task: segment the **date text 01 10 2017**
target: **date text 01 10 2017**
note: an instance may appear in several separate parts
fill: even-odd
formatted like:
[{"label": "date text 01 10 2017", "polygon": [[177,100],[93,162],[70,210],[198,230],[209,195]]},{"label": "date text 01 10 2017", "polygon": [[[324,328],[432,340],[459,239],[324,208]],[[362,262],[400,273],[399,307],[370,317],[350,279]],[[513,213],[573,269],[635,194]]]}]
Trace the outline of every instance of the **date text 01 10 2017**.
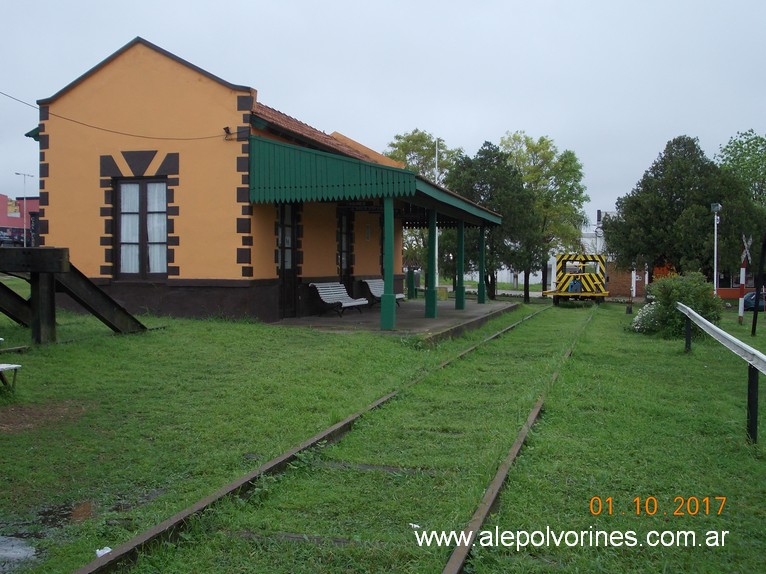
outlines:
[{"label": "date text 01 10 2017", "polygon": [[689,497],[675,496],[671,506],[661,511],[657,498],[653,496],[643,497],[638,496],[632,499],[631,504],[624,505],[628,512],[621,510],[622,506],[614,501],[614,497],[604,497],[595,496],[590,499],[589,510],[593,516],[606,515],[624,514],[647,515],[652,516],[657,514],[678,516],[695,515],[721,515],[725,506],[727,497],[723,496]]}]

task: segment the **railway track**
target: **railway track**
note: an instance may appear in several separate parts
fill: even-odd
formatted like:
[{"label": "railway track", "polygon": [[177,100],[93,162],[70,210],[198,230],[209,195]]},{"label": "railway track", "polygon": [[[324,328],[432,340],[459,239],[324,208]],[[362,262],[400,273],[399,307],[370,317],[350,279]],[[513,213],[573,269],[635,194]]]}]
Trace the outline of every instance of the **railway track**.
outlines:
[{"label": "railway track", "polygon": [[[163,554],[193,551],[209,543],[236,554],[266,548],[276,560],[287,559],[297,544],[322,549],[316,559],[331,569],[339,548],[348,549],[351,570],[365,555],[387,554],[381,547],[397,543],[411,548],[403,553],[403,572],[411,564],[419,572],[425,564],[413,565],[426,550],[429,572],[439,563],[444,572],[461,572],[470,554],[470,544],[453,548],[448,557],[443,549],[423,549],[414,544],[413,528],[437,527],[431,520],[445,508],[460,507],[459,512],[447,512],[447,522],[439,521],[439,527],[476,534],[496,501],[507,475],[542,407],[546,393],[591,315],[579,324],[576,332],[561,340],[544,333],[539,342],[520,336],[516,342],[505,337],[526,322],[537,320],[552,307],[545,307],[501,329],[445,361],[397,391],[382,396],[363,409],[310,438],[77,570],[78,574],[122,571],[135,562],[139,571],[162,571]],[[497,378],[498,364],[508,364],[516,374]],[[197,564],[199,557],[172,557],[168,559]],[[199,529],[200,520],[210,521],[210,509],[215,509],[212,525]],[[279,571],[279,566],[260,564],[255,570]],[[347,496],[327,486],[338,484],[350,492]],[[460,517],[473,516],[468,524],[460,524]],[[202,564],[202,571],[218,568]],[[216,533],[211,542],[206,539],[211,531]],[[537,355],[538,362],[525,359]]]}]

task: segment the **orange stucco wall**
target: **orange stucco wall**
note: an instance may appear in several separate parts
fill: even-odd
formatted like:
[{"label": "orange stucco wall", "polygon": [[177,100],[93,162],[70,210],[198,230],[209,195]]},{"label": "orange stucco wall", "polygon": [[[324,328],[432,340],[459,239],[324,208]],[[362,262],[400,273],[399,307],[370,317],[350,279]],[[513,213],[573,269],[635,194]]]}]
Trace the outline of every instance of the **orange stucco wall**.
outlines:
[{"label": "orange stucco wall", "polygon": [[337,264],[337,241],[336,232],[337,226],[336,203],[306,203],[303,205],[302,218],[303,233],[302,244],[303,256],[302,275],[308,277],[321,277],[338,275]]},{"label": "orange stucco wall", "polygon": [[[381,276],[381,221],[380,214],[359,211],[355,213],[354,232],[354,243],[355,257],[354,274],[358,276]],[[401,274],[403,269],[403,230],[401,221],[397,220],[394,223],[394,274]]]},{"label": "orange stucco wall", "polygon": [[274,205],[253,205],[252,232],[254,239],[254,244],[252,248],[252,261],[255,279],[273,279],[277,277],[275,258],[276,240],[275,228],[276,216],[276,209]]},{"label": "orange stucco wall", "polygon": [[355,238],[354,242],[355,258],[354,275],[381,275],[381,240],[380,215],[376,213],[358,212],[355,214],[354,231]]},{"label": "orange stucco wall", "polygon": [[[44,184],[49,199],[43,216],[49,223],[44,245],[69,247],[71,259],[87,276],[98,277],[110,264],[104,248],[110,237],[104,221],[110,217],[100,174],[100,158],[111,155],[124,177],[134,175],[122,154],[127,151],[157,151],[145,175],[154,175],[166,155],[178,153],[179,167],[171,209],[177,209],[170,235],[179,238],[173,256],[178,278],[202,278],[227,279],[242,278],[242,265],[237,263],[237,250],[243,248],[242,234],[237,232],[237,219],[242,217],[242,205],[236,202],[237,188],[242,185],[242,174],[237,172],[237,157],[242,155],[242,143],[233,138],[225,142],[222,127],[229,126],[233,133],[242,122],[242,112],[237,110],[238,96],[249,96],[250,92],[235,90],[139,43],[123,52],[49,103],[50,116],[43,123],[43,134],[49,137],[49,148],[43,151],[50,170]],[[59,118],[63,116],[104,129],[96,129]]]},{"label": "orange stucco wall", "polygon": [[[236,139],[237,128],[251,129],[240,100],[256,96],[249,88],[233,87],[140,42],[121,51],[41,106],[41,182],[45,196],[41,217],[41,234],[45,246],[69,247],[71,260],[89,277],[113,278],[116,268],[114,221],[118,208],[113,205],[112,178],[154,177],[167,158],[178,155],[177,171],[167,176],[172,198],[168,204],[168,279],[230,280],[275,279],[277,275],[274,259],[276,211],[274,205],[250,205],[247,190],[247,141]],[[336,203],[306,203],[302,209],[302,276],[327,277],[337,275]],[[360,211],[354,214],[354,275],[380,275],[380,214]],[[124,152],[151,152],[155,154],[143,174],[135,173]],[[395,274],[402,271],[402,228],[398,221],[395,228]],[[114,164],[117,173],[104,174],[104,157]],[[223,127],[229,127],[233,135],[226,139]]]}]

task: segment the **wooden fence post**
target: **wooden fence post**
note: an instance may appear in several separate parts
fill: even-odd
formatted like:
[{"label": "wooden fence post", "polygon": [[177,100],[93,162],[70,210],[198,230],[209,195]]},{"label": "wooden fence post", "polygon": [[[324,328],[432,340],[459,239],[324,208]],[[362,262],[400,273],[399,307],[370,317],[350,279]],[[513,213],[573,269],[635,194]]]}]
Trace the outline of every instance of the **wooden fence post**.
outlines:
[{"label": "wooden fence post", "polygon": [[685,352],[691,352],[692,332],[692,322],[690,318],[686,315],[685,324]]}]

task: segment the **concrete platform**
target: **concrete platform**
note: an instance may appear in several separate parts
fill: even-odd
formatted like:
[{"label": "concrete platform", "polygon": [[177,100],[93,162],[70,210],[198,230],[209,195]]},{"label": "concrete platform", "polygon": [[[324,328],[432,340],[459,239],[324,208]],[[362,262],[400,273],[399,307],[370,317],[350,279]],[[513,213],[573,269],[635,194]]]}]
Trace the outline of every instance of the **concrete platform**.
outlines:
[{"label": "concrete platform", "polygon": [[476,328],[489,320],[514,309],[519,303],[490,301],[485,304],[479,304],[474,300],[467,300],[465,310],[454,310],[454,300],[437,301],[437,318],[425,318],[425,299],[402,301],[396,312],[396,329],[389,331],[380,331],[380,306],[362,309],[361,313],[350,308],[340,318],[335,312],[329,312],[321,316],[311,316],[284,319],[274,324],[286,326],[300,326],[335,332],[369,331],[400,336],[411,336],[418,335],[427,340],[434,341],[457,336],[467,329]]}]

